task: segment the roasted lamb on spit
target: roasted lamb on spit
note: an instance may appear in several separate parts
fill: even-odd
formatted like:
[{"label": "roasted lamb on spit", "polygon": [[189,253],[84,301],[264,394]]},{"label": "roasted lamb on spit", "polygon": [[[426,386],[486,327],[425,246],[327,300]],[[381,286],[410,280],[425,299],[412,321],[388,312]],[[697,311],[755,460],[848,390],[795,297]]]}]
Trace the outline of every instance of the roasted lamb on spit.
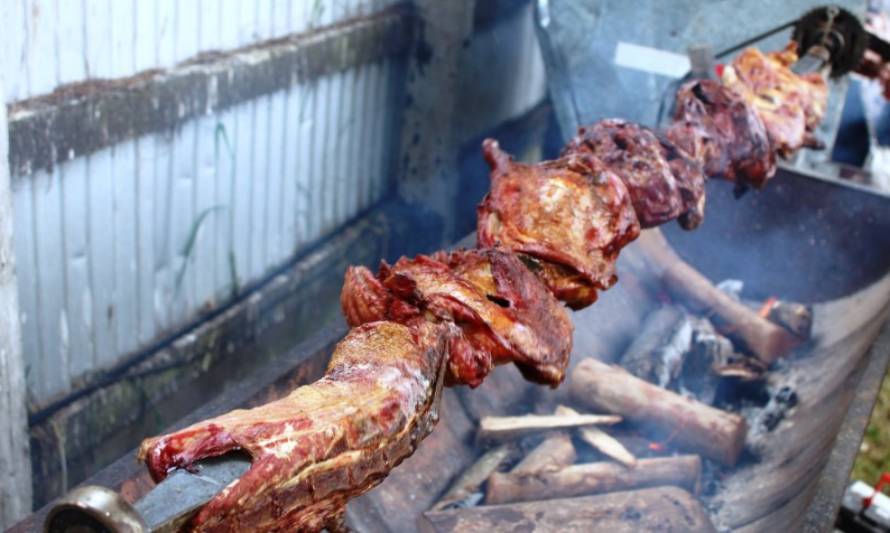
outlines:
[{"label": "roasted lamb on spit", "polygon": [[415,446],[430,432],[438,417],[436,402],[444,379],[447,345],[452,335],[448,326],[419,319],[406,325],[389,322],[373,322],[353,328],[335,349],[324,377],[309,386],[299,387],[284,398],[253,409],[233,411],[166,436],[145,440],[138,451],[156,481],[162,481],[171,470],[191,465],[198,460],[239,449],[247,451],[253,459],[250,469],[199,511],[189,524],[194,531],[294,531],[339,530],[347,501],[377,485],[391,469],[413,453]]},{"label": "roasted lamb on spit", "polygon": [[514,362],[528,380],[556,387],[563,380],[571,348],[572,325],[567,313],[543,283],[529,271],[515,255],[497,249],[480,249],[421,256],[412,259],[402,258],[394,265],[382,264],[376,277],[365,267],[351,267],[346,272],[341,302],[348,323],[352,326],[378,320],[409,322],[423,316],[432,321],[456,324],[462,334],[451,340],[446,381],[449,385],[467,384],[474,387],[479,385],[495,364]]},{"label": "roasted lamb on spit", "polygon": [[802,147],[822,148],[822,143],[811,134],[821,121],[826,108],[828,89],[825,79],[817,73],[799,75],[791,71],[790,66],[797,60],[796,45],[793,41],[784,51],[765,54],[754,48],[748,48],[739,55],[723,70],[722,79],[725,86],[737,92],[748,104],[754,108],[766,127],[773,149],[785,158]]},{"label": "roasted lamb on spit", "polygon": [[[174,469],[236,449],[246,450],[253,458],[252,468],[197,513],[188,526],[199,531],[259,531],[336,529],[340,527],[347,500],[375,487],[428,434],[437,418],[435,402],[443,384],[478,386],[495,365],[514,362],[528,380],[553,386],[563,381],[571,348],[572,324],[559,299],[575,310],[585,307],[616,282],[615,262],[621,249],[638,237],[641,227],[652,227],[676,218],[688,230],[700,224],[703,214],[705,176],[719,176],[743,186],[761,187],[775,172],[775,151],[783,155],[805,144],[804,135],[821,117],[825,95],[814,80],[787,77],[787,52],[764,59],[757,67],[749,50],[732,66],[725,85],[705,80],[688,83],[677,95],[676,123],[664,134],[618,120],[607,120],[582,129],[558,159],[537,164],[517,163],[490,138],[483,143],[483,153],[491,169],[491,189],[478,208],[477,250],[443,252],[382,264],[376,274],[362,266],[347,269],[340,304],[352,329],[336,349],[325,377],[277,401],[249,410],[239,410],[143,443],[139,453],[157,481]],[[780,119],[793,110],[805,125],[787,136]]]}]

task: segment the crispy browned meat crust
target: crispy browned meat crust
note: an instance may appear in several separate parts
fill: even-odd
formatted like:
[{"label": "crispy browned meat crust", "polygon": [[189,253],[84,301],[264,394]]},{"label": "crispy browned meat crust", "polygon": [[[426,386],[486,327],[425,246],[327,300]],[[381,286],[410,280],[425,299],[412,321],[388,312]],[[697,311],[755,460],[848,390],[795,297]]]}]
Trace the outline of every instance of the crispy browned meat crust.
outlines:
[{"label": "crispy browned meat crust", "polygon": [[[553,269],[547,271],[553,275],[541,276],[556,296],[574,308],[581,308],[596,300],[596,289],[607,289],[617,281],[614,264],[620,250],[639,235],[640,225],[635,214],[627,187],[602,161],[587,153],[577,153],[555,160],[533,165],[518,163],[500,149],[496,141],[487,138],[483,145],[484,155],[491,169],[491,189],[478,208],[477,242],[482,247],[498,246],[533,257],[543,262],[556,264],[572,278],[569,289],[558,280]],[[576,286],[579,280],[590,287],[581,300]]]},{"label": "crispy browned meat crust", "polygon": [[746,48],[723,71],[722,80],[725,85],[735,91],[750,105],[755,109],[765,125],[774,149],[785,158],[802,147],[822,148],[822,143],[811,134],[821,121],[826,109],[828,94],[827,84],[822,76],[816,73],[801,76],[794,73],[789,68],[797,59],[796,44],[792,42],[786,50],[765,54],[754,48]]},{"label": "crispy browned meat crust", "polygon": [[563,151],[563,156],[579,153],[590,153],[599,159],[624,182],[630,194],[636,215],[643,228],[654,227],[678,218],[685,229],[693,229],[703,220],[705,199],[704,192],[705,177],[700,164],[692,159],[664,136],[659,136],[649,128],[619,119],[606,119],[587,127],[582,127]]},{"label": "crispy browned meat crust", "polygon": [[495,364],[515,363],[529,380],[555,386],[563,381],[571,348],[572,325],[566,311],[535,275],[514,255],[500,250],[467,250],[401,259],[392,266],[384,263],[376,276],[362,266],[348,269],[340,302],[351,325],[383,319],[407,322],[420,315],[433,320],[457,324],[462,334],[450,345],[448,385],[479,385]]},{"label": "crispy browned meat crust", "polygon": [[677,94],[676,102],[675,123],[666,131],[668,139],[699,161],[708,177],[719,177],[736,182],[741,186],[760,188],[776,173],[775,156],[763,123],[754,109],[732,90],[713,80],[695,80],[684,85]]}]

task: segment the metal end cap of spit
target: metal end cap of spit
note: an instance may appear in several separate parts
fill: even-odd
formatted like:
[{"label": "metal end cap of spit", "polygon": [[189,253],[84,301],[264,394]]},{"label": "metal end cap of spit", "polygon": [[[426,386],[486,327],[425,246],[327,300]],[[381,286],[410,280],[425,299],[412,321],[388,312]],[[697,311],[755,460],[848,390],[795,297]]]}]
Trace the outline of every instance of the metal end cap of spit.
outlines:
[{"label": "metal end cap of spit", "polygon": [[115,491],[99,486],[84,486],[72,490],[55,505],[49,513],[44,524],[44,533],[147,533],[149,530],[135,509]]}]

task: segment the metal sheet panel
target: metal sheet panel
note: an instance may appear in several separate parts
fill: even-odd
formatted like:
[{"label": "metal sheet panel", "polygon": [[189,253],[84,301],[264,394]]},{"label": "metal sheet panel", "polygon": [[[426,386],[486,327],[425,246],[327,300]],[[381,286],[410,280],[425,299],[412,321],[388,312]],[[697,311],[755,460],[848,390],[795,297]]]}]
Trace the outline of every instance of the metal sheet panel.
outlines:
[{"label": "metal sheet panel", "polygon": [[4,0],[0,5],[2,20],[9,22],[0,36],[0,74],[6,81],[6,103],[52,92],[59,85],[91,79],[127,77],[152,68],[169,68],[204,51],[225,50],[331,25],[351,17],[378,11],[395,4],[399,0],[276,0],[269,2],[255,2],[248,0],[199,0],[188,2],[173,0]]},{"label": "metal sheet panel", "polygon": [[15,181],[16,236],[25,351],[30,391],[38,405],[69,389],[73,381],[94,370],[105,368],[196,318],[203,311],[226,303],[237,289],[263,278],[309,244],[332,231],[381,198],[391,184],[388,149],[399,119],[393,100],[400,84],[395,59],[387,59],[300,85],[186,123],[174,131],[145,136],[63,162],[53,170]]}]

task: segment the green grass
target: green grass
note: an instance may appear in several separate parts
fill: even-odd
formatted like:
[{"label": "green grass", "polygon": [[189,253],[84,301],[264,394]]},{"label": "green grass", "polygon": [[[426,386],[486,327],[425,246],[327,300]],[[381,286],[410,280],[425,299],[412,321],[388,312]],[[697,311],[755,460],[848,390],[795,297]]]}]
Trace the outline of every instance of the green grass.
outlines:
[{"label": "green grass", "polygon": [[890,373],[883,380],[877,401],[865,432],[864,437],[851,474],[851,478],[861,480],[871,485],[876,484],[882,472],[886,471],[890,472]]}]

